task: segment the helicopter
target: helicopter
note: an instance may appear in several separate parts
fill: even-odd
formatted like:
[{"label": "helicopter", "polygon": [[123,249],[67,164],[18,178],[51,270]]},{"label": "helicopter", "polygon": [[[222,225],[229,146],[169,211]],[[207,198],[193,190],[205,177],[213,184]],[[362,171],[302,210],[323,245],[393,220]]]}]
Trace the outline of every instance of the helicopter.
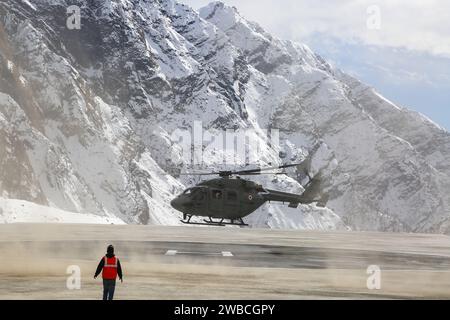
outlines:
[{"label": "helicopter", "polygon": [[[180,221],[186,224],[193,224],[221,226],[229,225],[248,226],[242,219],[249,215],[265,203],[272,201],[287,203],[290,208],[297,208],[299,204],[307,204],[316,203],[320,207],[324,207],[328,199],[326,195],[321,194],[321,171],[313,177],[305,170],[304,162],[300,163],[289,164],[273,167],[236,171],[222,171],[203,173],[184,173],[184,175],[198,175],[202,176],[213,175],[218,175],[218,178],[203,181],[193,187],[187,189],[171,201],[171,207],[183,213],[183,217]],[[297,171],[302,170],[309,179],[302,194],[297,194],[268,189],[253,181],[241,178],[240,176],[248,176],[264,174],[287,174],[284,170],[280,172],[268,172],[279,169],[283,169],[297,166]],[[202,222],[190,222],[193,216],[205,217]]]}]

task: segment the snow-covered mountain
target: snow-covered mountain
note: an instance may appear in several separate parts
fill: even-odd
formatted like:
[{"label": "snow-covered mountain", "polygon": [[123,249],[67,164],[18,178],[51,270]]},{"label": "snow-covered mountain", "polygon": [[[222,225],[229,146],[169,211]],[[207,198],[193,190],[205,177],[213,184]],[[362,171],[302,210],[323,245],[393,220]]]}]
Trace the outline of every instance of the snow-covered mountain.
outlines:
[{"label": "snow-covered mountain", "polygon": [[[174,131],[191,130],[197,120],[208,133],[219,134],[227,129],[248,130],[261,147],[249,157],[259,159],[252,166],[310,159],[312,173],[326,173],[324,189],[330,196],[327,208],[304,206],[294,209],[278,204],[267,204],[248,217],[247,221],[253,226],[279,228],[375,230],[450,233],[450,134],[421,115],[394,105],[371,88],[331,66],[304,45],[274,38],[255,23],[248,21],[234,8],[215,2],[197,11],[171,0],[3,0],[0,6],[0,197],[24,201],[81,214],[94,214],[108,220],[114,217],[127,223],[178,224],[179,214],[168,205],[172,197],[197,181],[193,177],[179,176],[176,169],[188,170],[190,163],[181,151],[181,142],[173,139]],[[205,147],[201,165],[205,168],[230,168],[229,153],[211,142]],[[263,176],[256,178],[270,188],[301,193],[302,177],[290,176]],[[67,8],[77,4],[81,13],[81,29],[69,29]],[[280,147],[270,144],[264,129],[280,129]],[[243,165],[247,159],[233,159],[237,165]],[[287,156],[280,160],[280,151]]]}]

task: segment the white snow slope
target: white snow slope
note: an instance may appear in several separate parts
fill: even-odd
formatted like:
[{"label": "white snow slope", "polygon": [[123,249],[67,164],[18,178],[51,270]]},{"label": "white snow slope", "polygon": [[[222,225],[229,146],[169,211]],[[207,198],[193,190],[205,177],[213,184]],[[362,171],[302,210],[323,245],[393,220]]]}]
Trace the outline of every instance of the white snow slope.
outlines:
[{"label": "white snow slope", "polygon": [[[260,144],[260,150],[250,152],[250,156],[259,160],[251,166],[311,159],[311,173],[323,172],[326,178],[323,191],[329,194],[327,209],[304,205],[295,210],[279,204],[266,204],[248,217],[247,222],[256,227],[314,229],[341,229],[449,233],[450,134],[419,114],[394,105],[371,88],[331,66],[304,45],[274,38],[255,23],[247,21],[238,11],[219,2],[214,2],[197,12],[172,0],[122,0],[118,1],[58,0],[6,1],[0,2],[0,195],[3,199],[18,199],[41,205],[44,211],[55,212],[51,208],[78,213],[88,221],[94,215],[131,223],[174,225],[179,223],[180,214],[169,207],[170,200],[185,187],[196,183],[196,179],[177,175],[177,170],[188,170],[190,163],[181,153],[181,143],[169,138],[177,130],[191,130],[195,121],[201,121],[204,128],[219,134],[227,129],[252,129],[251,138]],[[212,142],[204,150],[202,167],[219,169],[245,165],[245,159],[235,159],[236,163],[224,163],[231,155]],[[304,179],[290,172],[288,176],[264,176],[255,178],[267,187],[290,192],[301,192]],[[72,4],[81,8],[81,29],[70,30],[66,23],[66,10]],[[280,129],[280,149],[268,143],[264,130],[271,128]],[[19,211],[14,216],[44,215],[38,210]],[[280,150],[287,155],[283,161],[279,156]]]},{"label": "white snow slope", "polygon": [[64,211],[59,209],[38,205],[27,201],[10,199],[6,199],[0,198],[0,223],[71,223],[82,224],[86,223],[91,224],[125,224],[123,221],[116,217],[112,216],[110,217],[91,214],[82,214]]}]

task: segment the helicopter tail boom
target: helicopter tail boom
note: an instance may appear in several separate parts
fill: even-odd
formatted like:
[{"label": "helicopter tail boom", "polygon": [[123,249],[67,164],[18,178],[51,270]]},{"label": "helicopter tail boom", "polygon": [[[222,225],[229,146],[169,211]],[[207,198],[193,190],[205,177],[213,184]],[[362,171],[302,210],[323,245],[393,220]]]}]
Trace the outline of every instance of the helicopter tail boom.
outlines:
[{"label": "helicopter tail boom", "polygon": [[297,207],[299,203],[305,204],[309,204],[320,200],[314,199],[308,199],[304,197],[301,195],[290,193],[283,192],[269,189],[265,189],[266,193],[262,194],[263,196],[266,201],[272,201],[285,202],[289,203],[289,206],[292,207],[296,208]]},{"label": "helicopter tail boom", "polygon": [[297,208],[299,204],[307,204],[316,203],[320,207],[325,207],[328,200],[328,197],[322,193],[321,188],[321,180],[320,176],[315,177],[306,185],[305,190],[301,195],[273,190],[265,189],[266,193],[263,194],[264,200],[269,201],[288,202],[290,207]]}]

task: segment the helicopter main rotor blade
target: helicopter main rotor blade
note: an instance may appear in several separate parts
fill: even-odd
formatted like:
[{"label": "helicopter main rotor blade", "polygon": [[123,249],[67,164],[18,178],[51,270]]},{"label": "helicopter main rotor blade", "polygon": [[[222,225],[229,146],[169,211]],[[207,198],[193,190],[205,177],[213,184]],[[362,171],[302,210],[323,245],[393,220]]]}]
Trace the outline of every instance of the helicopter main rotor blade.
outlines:
[{"label": "helicopter main rotor blade", "polygon": [[222,177],[228,177],[234,175],[249,175],[272,174],[285,174],[285,172],[268,172],[266,171],[282,169],[291,167],[295,167],[300,165],[303,163],[296,163],[294,164],[289,164],[278,166],[274,166],[263,168],[252,169],[244,170],[233,171],[229,170],[228,171],[206,172],[197,172],[187,173],[189,172],[180,173],[180,175],[192,175],[201,176],[214,175],[218,175]]},{"label": "helicopter main rotor blade", "polygon": [[219,172],[209,172],[207,173],[180,173],[180,175],[195,175],[199,176],[212,175],[217,175],[221,173]]},{"label": "helicopter main rotor blade", "polygon": [[241,175],[257,175],[262,173],[263,172],[271,170],[282,169],[286,168],[293,167],[300,165],[302,163],[297,163],[295,164],[289,164],[285,165],[268,167],[264,168],[251,169],[247,170],[233,171],[232,174]]},{"label": "helicopter main rotor blade", "polygon": [[279,175],[286,174],[286,172],[255,172],[251,173],[239,173],[239,176],[245,176],[249,175],[247,176],[254,175],[265,175],[263,174],[270,175]]}]

